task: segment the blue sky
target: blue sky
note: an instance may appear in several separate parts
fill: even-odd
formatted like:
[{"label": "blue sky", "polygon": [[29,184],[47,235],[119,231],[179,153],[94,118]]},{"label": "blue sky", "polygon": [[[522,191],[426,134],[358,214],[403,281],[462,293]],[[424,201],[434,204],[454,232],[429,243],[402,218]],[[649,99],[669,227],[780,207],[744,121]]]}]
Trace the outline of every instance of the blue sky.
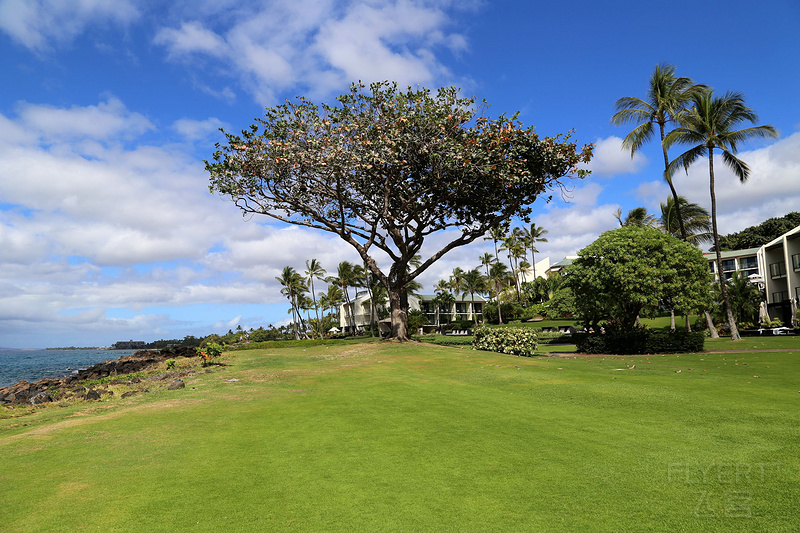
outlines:
[{"label": "blue sky", "polygon": [[[655,213],[668,192],[662,181],[658,146],[648,146],[633,160],[618,147],[627,130],[609,125],[617,97],[645,95],[648,78],[657,63],[673,63],[679,73],[721,91],[740,90],[763,124],[773,124],[781,133],[780,139],[750,143],[739,153],[754,171],[744,186],[723,170],[718,177],[719,225],[724,234],[800,208],[800,80],[796,31],[800,18],[800,5],[795,0],[675,2],[574,2],[406,0],[310,1],[0,0],[0,57],[4,57],[0,93],[0,347],[106,345],[124,339],[152,340],[263,326],[285,320],[287,307],[274,278],[285,264],[303,270],[306,259],[316,258],[331,272],[340,260],[358,261],[356,254],[332,236],[258,219],[245,220],[231,204],[209,194],[202,160],[211,157],[220,127],[237,130],[248,126],[264,107],[300,95],[329,102],[353,81],[387,79],[430,87],[453,85],[490,103],[490,114],[521,112],[521,119],[546,136],[574,129],[577,141],[598,143],[590,179],[573,182],[572,198],[534,205],[534,222],[550,231],[539,252],[555,261],[575,252],[615,225],[614,211],[643,205]],[[449,253],[420,278],[427,289],[457,266],[473,268],[491,243],[481,242]],[[709,205],[706,169],[700,164],[675,180],[679,193],[704,206]]]}]

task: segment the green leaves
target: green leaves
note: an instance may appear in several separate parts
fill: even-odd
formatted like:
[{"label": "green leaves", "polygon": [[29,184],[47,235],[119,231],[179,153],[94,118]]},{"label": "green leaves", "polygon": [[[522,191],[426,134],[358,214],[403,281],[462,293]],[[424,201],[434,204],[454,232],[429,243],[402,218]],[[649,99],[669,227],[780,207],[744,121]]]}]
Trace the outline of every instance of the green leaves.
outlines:
[{"label": "green leaves", "polygon": [[[568,135],[541,138],[515,116],[491,118],[481,115],[487,104],[460,97],[457,87],[445,87],[433,92],[425,88],[400,90],[395,83],[381,82],[368,86],[353,83],[349,92],[338,97],[336,105],[316,105],[303,98],[267,109],[256,125],[238,135],[227,134],[227,145],[220,145],[206,168],[210,175],[210,190],[228,197],[246,213],[259,213],[282,221],[333,232],[356,248],[364,261],[370,260],[372,246],[386,253],[397,267],[387,276],[375,268],[374,274],[386,284],[401,288],[450,249],[468,244],[510,217],[526,218],[535,199],[549,188],[563,187],[561,179],[586,175],[576,166],[591,159],[591,144],[579,149]],[[404,265],[421,250],[426,236],[450,228],[458,228],[460,233],[409,274]]]},{"label": "green leaves", "polygon": [[579,256],[566,271],[565,285],[575,293],[577,311],[583,317],[594,323],[610,318],[619,322],[626,331],[634,326],[636,317],[644,307],[662,303],[682,313],[701,307],[708,302],[710,278],[707,263],[699,250],[688,244],[648,227],[627,226],[616,230],[603,233],[596,241],[579,252]]}]

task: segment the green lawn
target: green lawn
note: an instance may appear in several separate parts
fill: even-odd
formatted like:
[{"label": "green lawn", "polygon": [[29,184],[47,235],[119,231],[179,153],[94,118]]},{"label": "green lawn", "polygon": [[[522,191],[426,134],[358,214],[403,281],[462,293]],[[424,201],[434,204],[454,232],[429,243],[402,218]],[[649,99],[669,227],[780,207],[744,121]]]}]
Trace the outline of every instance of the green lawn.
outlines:
[{"label": "green lawn", "polygon": [[0,419],[0,529],[4,532],[69,531],[351,531],[799,531],[800,507],[796,484],[800,474],[800,349],[790,352],[614,357],[554,357],[522,358],[426,344],[369,343],[244,351],[227,355],[229,365],[223,371],[186,377],[187,388],[86,404],[40,409],[31,415]]}]

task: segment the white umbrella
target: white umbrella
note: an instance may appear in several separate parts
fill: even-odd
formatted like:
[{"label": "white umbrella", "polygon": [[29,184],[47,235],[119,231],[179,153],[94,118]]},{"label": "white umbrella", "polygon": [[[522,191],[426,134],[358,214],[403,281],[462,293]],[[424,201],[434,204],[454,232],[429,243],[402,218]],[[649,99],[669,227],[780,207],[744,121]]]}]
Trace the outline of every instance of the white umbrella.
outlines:
[{"label": "white umbrella", "polygon": [[767,306],[765,301],[760,302],[759,311],[759,322],[769,321],[769,317],[767,311]]}]

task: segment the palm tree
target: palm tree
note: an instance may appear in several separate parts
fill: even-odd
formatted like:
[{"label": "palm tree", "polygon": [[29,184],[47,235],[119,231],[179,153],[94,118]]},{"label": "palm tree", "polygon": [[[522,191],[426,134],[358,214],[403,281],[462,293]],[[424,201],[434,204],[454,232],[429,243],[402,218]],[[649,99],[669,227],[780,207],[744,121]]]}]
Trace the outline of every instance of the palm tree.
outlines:
[{"label": "palm tree", "polygon": [[[664,161],[664,177],[670,188],[673,199],[677,202],[677,192],[674,187],[669,170],[668,148],[664,141],[667,135],[666,128],[668,123],[675,123],[687,107],[692,96],[707,87],[703,85],[696,85],[689,77],[676,77],[674,65],[657,65],[649,81],[649,89],[645,100],[635,97],[623,97],[616,101],[616,111],[611,120],[612,124],[621,125],[632,123],[638,125],[623,139],[623,148],[630,150],[631,156],[654,136],[656,124],[658,125]],[[676,204],[677,216],[681,238],[686,241],[686,236],[680,204]]]},{"label": "palm tree", "polygon": [[[311,293],[318,326],[321,327],[321,323],[319,313],[319,308],[317,304],[317,300],[314,285],[314,279],[323,280],[326,273],[325,269],[323,269],[317,259],[311,259],[310,261],[306,259],[306,269],[305,274],[310,284]],[[320,339],[322,336],[322,331],[319,331]]]},{"label": "palm tree", "polygon": [[486,240],[492,240],[494,245],[495,255],[495,260],[499,262],[499,258],[498,243],[504,241],[507,235],[508,231],[508,225],[498,225],[493,228],[488,232],[488,236],[483,238]]},{"label": "palm tree", "polygon": [[504,263],[497,262],[491,265],[489,279],[490,283],[495,292],[495,299],[498,310],[498,315],[499,323],[503,324],[501,310],[500,294],[510,275],[508,268]]},{"label": "palm tree", "polygon": [[283,268],[281,275],[275,278],[282,285],[281,294],[285,295],[290,300],[291,306],[292,321],[294,336],[297,341],[300,337],[297,322],[298,315],[302,320],[298,303],[299,296],[303,294],[308,290],[305,281],[299,273],[292,267],[288,266]]},{"label": "palm tree", "polygon": [[680,127],[667,134],[664,145],[668,147],[674,144],[693,145],[687,151],[681,154],[669,165],[668,174],[672,175],[676,169],[682,166],[687,173],[690,166],[701,157],[708,157],[712,231],[720,287],[722,292],[726,316],[730,329],[732,340],[740,340],[740,335],[736,326],[725,281],[722,275],[722,263],[717,224],[715,188],[714,159],[715,148],[720,150],[723,161],[743,183],[749,178],[750,170],[746,163],[735,156],[741,143],[752,138],[778,137],[777,129],[770,125],[753,126],[741,129],[736,129],[742,122],[756,123],[758,119],[754,111],[745,105],[743,95],[735,92],[729,92],[718,98],[710,89],[692,93],[692,108],[680,116]]},{"label": "palm tree", "polygon": [[474,311],[474,296],[476,292],[480,292],[486,288],[486,279],[477,267],[465,273],[463,277],[462,296],[466,296],[468,292],[471,298],[470,305],[470,312],[473,317],[475,325],[478,324],[476,315]]},{"label": "palm tree", "polygon": [[480,264],[485,267],[487,279],[489,274],[489,267],[495,260],[490,253],[486,252],[479,258]]},{"label": "palm tree", "polygon": [[518,277],[519,268],[518,267],[518,261],[525,256],[526,251],[524,246],[522,233],[520,228],[515,227],[511,233],[505,238],[500,249],[505,250],[508,256],[510,269],[514,278],[514,282],[517,295],[517,301],[521,302],[521,296]]},{"label": "palm tree", "polygon": [[330,309],[331,315],[337,315],[341,305],[344,301],[344,297],[340,287],[338,284],[330,283],[325,293],[320,293],[320,301],[324,297],[328,307]]},{"label": "palm tree", "polygon": [[531,223],[529,228],[522,229],[525,243],[531,254],[531,263],[533,270],[533,277],[536,281],[537,275],[535,265],[535,253],[538,253],[538,249],[534,246],[538,242],[548,242],[547,238],[542,237],[549,231],[538,226],[534,223]]},{"label": "palm tree", "polygon": [[[339,285],[343,294],[345,302],[349,305],[351,301],[349,294],[348,288],[358,286],[358,281],[360,266],[355,266],[351,263],[347,261],[343,261],[338,264],[336,276],[330,276],[324,279],[326,282]],[[355,316],[354,318],[355,309],[353,308],[350,313],[351,323],[354,333],[355,331]]]},{"label": "palm tree", "polygon": [[662,231],[677,238],[681,238],[677,210],[679,205],[686,235],[686,241],[693,245],[697,246],[703,243],[712,241],[710,213],[706,209],[695,203],[689,202],[684,196],[678,196],[677,205],[673,197],[668,197],[666,203],[660,203],[661,216],[657,223]]},{"label": "palm tree", "polygon": [[638,227],[652,227],[656,224],[656,219],[655,215],[648,213],[645,207],[636,207],[628,211],[628,213],[623,220],[621,208],[618,208],[614,215],[619,222],[621,227],[635,226]]}]

